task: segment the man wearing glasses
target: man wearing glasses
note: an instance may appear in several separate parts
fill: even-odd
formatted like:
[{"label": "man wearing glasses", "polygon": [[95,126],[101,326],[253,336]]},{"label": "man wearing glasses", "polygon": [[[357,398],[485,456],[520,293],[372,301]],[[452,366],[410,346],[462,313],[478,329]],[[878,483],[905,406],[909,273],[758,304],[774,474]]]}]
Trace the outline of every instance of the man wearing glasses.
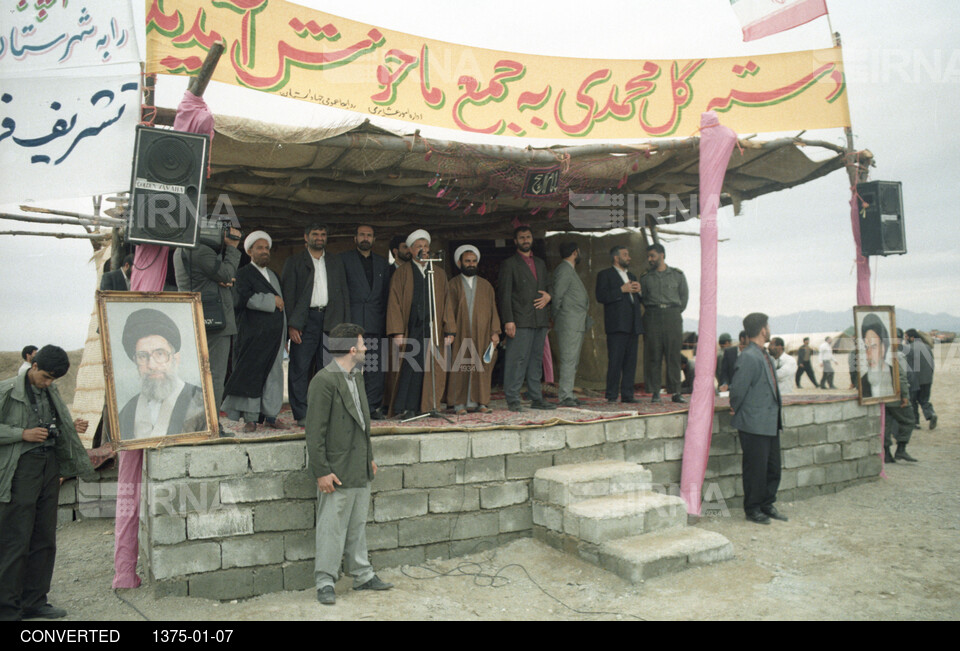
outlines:
[{"label": "man wearing glasses", "polygon": [[136,365],[141,381],[140,393],[129,400],[119,413],[120,427],[123,438],[150,438],[207,430],[201,388],[184,382],[179,376],[181,333],[171,318],[157,309],[145,308],[133,312],[128,318],[123,328],[122,342],[125,352]]}]

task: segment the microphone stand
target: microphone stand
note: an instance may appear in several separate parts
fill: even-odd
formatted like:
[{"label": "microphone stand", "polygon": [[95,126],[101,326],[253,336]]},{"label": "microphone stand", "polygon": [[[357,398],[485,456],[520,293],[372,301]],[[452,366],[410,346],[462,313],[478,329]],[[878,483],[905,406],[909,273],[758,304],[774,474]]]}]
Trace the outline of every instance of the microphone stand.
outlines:
[{"label": "microphone stand", "polygon": [[[426,270],[425,274],[427,291],[425,297],[428,303],[431,324],[429,336],[425,336],[423,341],[424,351],[424,370],[429,367],[431,378],[431,398],[432,410],[416,416],[400,421],[404,423],[428,417],[439,418],[452,424],[455,422],[439,412],[437,403],[436,386],[436,369],[434,365],[432,351],[435,347],[438,353],[442,342],[436,302],[434,279],[434,262],[443,262],[442,255],[435,258],[421,258],[420,262],[426,263]],[[435,342],[433,347],[427,345],[428,341]]]}]

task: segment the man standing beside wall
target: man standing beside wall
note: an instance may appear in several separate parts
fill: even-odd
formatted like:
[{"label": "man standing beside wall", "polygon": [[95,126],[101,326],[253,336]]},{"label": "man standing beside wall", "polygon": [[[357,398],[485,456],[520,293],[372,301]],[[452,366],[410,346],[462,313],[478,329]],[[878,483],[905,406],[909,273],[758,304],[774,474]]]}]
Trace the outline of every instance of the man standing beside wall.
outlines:
[{"label": "man standing beside wall", "polygon": [[686,307],[688,299],[688,288],[685,276],[679,269],[667,266],[665,262],[665,248],[660,244],[653,244],[647,247],[647,258],[650,270],[639,278],[643,289],[645,343],[644,348],[644,367],[645,385],[652,395],[652,402],[660,402],[662,363],[666,359],[666,386],[668,393],[673,394],[673,402],[686,403],[680,392],[681,380],[680,360],[682,339],[682,313]]}]

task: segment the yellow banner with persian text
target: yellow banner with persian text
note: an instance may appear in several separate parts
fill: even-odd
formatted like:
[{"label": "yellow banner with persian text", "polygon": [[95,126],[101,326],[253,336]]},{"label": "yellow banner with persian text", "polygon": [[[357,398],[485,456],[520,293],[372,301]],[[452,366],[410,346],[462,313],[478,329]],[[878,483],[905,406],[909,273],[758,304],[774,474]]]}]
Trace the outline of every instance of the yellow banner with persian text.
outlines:
[{"label": "yellow banner with persian text", "polygon": [[723,123],[741,134],[850,126],[850,117],[840,48],[767,55],[710,59],[662,60],[601,60],[508,53],[448,43],[382,29],[278,0],[146,0],[147,72],[180,75],[197,73],[209,48],[222,37],[228,46],[212,78],[218,81],[352,111],[467,132],[545,138],[629,138],[686,137],[696,133],[701,112],[715,110]]}]

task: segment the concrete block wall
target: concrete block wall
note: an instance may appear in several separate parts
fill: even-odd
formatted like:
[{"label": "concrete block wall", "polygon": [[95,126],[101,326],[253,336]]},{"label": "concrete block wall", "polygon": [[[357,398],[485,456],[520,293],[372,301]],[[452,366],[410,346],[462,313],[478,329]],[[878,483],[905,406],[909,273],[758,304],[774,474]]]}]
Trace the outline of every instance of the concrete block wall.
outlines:
[{"label": "concrete block wall", "polygon": [[58,524],[84,519],[97,518],[114,518],[116,513],[117,485],[118,468],[114,467],[99,473],[99,478],[95,481],[90,482],[76,478],[65,480],[60,486],[58,506]]},{"label": "concrete block wall", "polygon": [[[532,534],[531,485],[534,473],[542,467],[611,458],[641,463],[653,473],[654,490],[678,494],[686,414],[679,414],[532,429],[377,436],[372,440],[379,472],[373,484],[366,535],[374,567],[389,567],[463,555]],[[147,451],[141,520],[141,553],[160,594],[186,595],[232,600],[282,590],[301,590],[313,587],[313,569],[316,484],[306,469],[305,444],[303,440],[167,448]],[[879,409],[848,402],[787,406],[783,445],[784,468],[780,496],[785,501],[836,490],[879,475]],[[705,511],[716,505],[735,511],[742,503],[739,445],[726,413],[717,413],[704,493]]]}]

